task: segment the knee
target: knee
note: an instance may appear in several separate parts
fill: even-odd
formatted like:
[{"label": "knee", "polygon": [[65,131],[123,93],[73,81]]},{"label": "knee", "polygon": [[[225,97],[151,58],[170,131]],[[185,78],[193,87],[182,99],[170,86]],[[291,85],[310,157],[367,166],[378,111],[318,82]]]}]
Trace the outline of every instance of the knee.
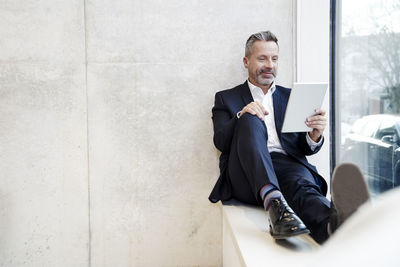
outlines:
[{"label": "knee", "polygon": [[252,131],[256,130],[257,131],[266,131],[266,128],[264,123],[261,119],[254,115],[248,114],[250,113],[245,113],[238,119],[237,126],[239,129],[247,131]]}]

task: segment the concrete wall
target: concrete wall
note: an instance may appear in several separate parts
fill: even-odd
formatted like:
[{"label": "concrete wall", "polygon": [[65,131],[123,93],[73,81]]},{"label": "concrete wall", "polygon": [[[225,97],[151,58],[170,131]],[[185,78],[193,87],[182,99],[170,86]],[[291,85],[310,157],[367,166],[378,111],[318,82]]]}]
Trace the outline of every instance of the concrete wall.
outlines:
[{"label": "concrete wall", "polygon": [[243,47],[249,33],[270,28],[279,37],[281,54],[279,84],[291,86],[293,73],[292,1],[228,1],[224,0],[186,1],[145,1],[55,0],[25,1],[3,0],[0,11],[0,207],[0,266],[221,266],[221,216],[218,205],[209,204],[207,197],[218,175],[218,154],[212,143],[211,109],[215,91],[235,86],[246,79],[246,72],[242,65]]},{"label": "concrete wall", "polygon": [[86,107],[85,46],[84,7],[79,0],[63,1],[24,1],[2,0],[0,11],[0,170],[0,266],[86,266],[89,258],[88,253],[89,238],[88,231],[88,173]]}]

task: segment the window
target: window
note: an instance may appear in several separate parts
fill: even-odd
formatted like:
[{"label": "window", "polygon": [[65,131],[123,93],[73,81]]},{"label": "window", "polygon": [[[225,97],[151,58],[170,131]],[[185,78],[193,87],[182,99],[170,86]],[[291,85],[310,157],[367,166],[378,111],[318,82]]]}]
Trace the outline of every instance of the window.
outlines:
[{"label": "window", "polygon": [[352,162],[358,165],[366,178],[370,190],[373,195],[378,194],[400,185],[400,88],[400,0],[361,0],[343,1],[337,0],[336,5],[335,97],[336,129],[336,142],[341,145],[336,146],[336,162]]}]

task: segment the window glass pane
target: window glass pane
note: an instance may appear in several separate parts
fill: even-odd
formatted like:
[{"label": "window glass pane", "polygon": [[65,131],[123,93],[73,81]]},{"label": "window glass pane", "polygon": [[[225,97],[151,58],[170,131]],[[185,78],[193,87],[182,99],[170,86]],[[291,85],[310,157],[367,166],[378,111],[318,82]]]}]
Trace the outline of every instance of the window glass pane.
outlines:
[{"label": "window glass pane", "polygon": [[343,1],[339,0],[337,10],[336,93],[336,109],[338,118],[337,133],[339,144],[337,148],[337,162],[353,162],[359,166],[366,178],[372,194],[378,194],[400,185],[400,43],[400,0],[359,0]]}]

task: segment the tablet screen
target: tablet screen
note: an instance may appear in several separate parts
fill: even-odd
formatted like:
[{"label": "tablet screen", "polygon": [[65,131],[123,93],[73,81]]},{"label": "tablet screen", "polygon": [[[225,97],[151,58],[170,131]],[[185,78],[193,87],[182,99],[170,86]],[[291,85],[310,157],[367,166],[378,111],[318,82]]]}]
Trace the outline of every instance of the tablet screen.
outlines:
[{"label": "tablet screen", "polygon": [[328,83],[295,83],[291,92],[285,114],[284,121],[282,129],[282,133],[291,132],[307,132],[313,130],[305,125],[306,118],[312,116],[315,112],[316,109],[321,108],[328,87]]}]

